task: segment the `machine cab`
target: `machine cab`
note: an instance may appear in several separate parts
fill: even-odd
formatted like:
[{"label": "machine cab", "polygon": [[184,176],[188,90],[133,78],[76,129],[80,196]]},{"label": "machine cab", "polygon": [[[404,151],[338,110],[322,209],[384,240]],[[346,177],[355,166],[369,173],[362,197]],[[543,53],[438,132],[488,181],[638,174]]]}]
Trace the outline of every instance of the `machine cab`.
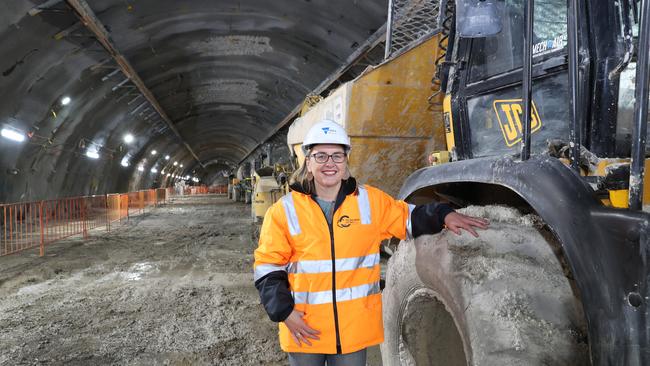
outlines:
[{"label": "machine cab", "polygon": [[[503,29],[497,35],[480,38],[457,38],[454,45],[453,62],[447,93],[451,98],[447,111],[454,122],[454,142],[458,158],[464,158],[518,154],[522,137],[522,91],[521,87],[524,17],[524,0],[510,0],[496,3]],[[578,33],[580,48],[580,71],[582,94],[581,104],[585,122],[582,127],[582,145],[600,157],[629,157],[631,134],[635,62],[628,33],[633,30],[636,43],[638,26],[634,18],[635,11],[628,2],[606,2],[590,1],[590,14],[586,14],[584,1],[579,8],[586,15],[578,18]],[[567,38],[567,2],[562,0],[536,1],[534,9],[532,87],[532,153],[547,152],[549,140],[568,140],[570,129],[570,105]]]}]

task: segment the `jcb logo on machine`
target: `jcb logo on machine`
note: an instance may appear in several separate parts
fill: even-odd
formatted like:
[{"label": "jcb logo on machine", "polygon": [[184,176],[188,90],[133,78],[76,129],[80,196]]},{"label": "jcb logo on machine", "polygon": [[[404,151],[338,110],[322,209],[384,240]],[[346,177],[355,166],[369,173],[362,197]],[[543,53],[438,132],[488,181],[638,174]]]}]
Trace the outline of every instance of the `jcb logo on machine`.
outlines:
[{"label": "jcb logo on machine", "polygon": [[[496,100],[493,104],[496,115],[507,146],[511,147],[520,142],[523,137],[523,106],[522,99],[510,99],[506,100]],[[541,120],[533,101],[531,104],[531,133],[535,132],[541,128]]]}]

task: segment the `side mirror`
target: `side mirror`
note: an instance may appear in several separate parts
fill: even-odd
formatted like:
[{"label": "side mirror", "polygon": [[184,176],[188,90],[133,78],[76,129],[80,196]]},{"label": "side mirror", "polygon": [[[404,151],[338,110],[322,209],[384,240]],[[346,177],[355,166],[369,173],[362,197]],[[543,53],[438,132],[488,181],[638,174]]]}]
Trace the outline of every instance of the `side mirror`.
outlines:
[{"label": "side mirror", "polygon": [[502,23],[495,0],[455,0],[456,4],[456,28],[459,36],[465,38],[477,38],[491,36],[495,35],[501,32],[502,28]]}]

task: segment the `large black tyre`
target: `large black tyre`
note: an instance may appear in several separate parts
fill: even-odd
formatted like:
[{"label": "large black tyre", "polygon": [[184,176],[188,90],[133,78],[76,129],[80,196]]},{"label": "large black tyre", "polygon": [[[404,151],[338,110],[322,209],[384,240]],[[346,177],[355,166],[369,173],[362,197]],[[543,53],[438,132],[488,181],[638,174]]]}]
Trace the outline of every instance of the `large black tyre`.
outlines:
[{"label": "large black tyre", "polygon": [[383,294],[385,339],[381,349],[384,366],[409,365],[500,365],[589,365],[589,359],[582,308],[556,254],[559,249],[550,236],[545,234],[535,216],[522,216],[512,209],[501,207],[474,207],[469,214],[490,218],[491,226],[476,239],[467,234],[459,236],[446,231],[437,235],[420,237],[414,242],[403,242],[389,261],[386,287]]}]

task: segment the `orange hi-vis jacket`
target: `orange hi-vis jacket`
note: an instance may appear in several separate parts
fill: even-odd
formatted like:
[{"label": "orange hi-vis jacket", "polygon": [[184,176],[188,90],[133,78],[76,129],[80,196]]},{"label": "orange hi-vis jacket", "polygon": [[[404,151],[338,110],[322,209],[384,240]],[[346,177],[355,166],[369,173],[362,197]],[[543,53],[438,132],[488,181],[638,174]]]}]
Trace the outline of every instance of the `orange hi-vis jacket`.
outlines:
[{"label": "orange hi-vis jacket", "polygon": [[[259,246],[255,253],[255,283],[267,312],[272,320],[282,322],[294,309],[304,313],[304,321],[312,328],[320,331],[319,340],[310,340],[312,346],[296,344],[284,323],[279,324],[280,347],[286,352],[320,353],[324,354],[351,353],[383,342],[382,307],[380,289],[380,241],[393,237],[404,238],[411,235],[411,213],[417,207],[394,199],[376,188],[359,185],[352,178],[344,182],[334,207],[332,225],[328,224],[322,210],[313,197],[295,190],[278,201],[267,211],[260,235]],[[419,233],[440,231],[445,214],[453,211],[446,205],[435,204],[428,210],[422,210],[419,216],[425,220],[431,219],[432,230],[420,230]]]}]

